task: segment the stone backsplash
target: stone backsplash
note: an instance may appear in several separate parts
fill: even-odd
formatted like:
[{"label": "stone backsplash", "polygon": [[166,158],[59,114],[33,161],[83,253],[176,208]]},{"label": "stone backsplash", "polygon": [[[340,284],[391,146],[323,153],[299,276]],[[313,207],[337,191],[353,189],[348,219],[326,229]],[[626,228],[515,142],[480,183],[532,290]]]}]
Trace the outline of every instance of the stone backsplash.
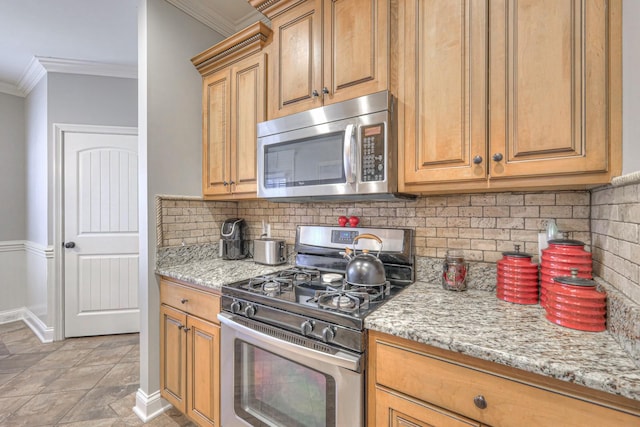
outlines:
[{"label": "stone backsplash", "polygon": [[504,193],[469,195],[425,196],[413,201],[329,203],[275,203],[264,201],[216,202],[192,198],[158,197],[158,246],[174,246],[218,242],[221,222],[228,217],[243,217],[247,222],[251,239],[260,237],[263,220],[271,225],[271,237],[284,238],[290,244],[294,243],[296,226],[300,224],[337,225],[338,216],[359,216],[360,226],[383,227],[404,227],[415,229],[415,252],[418,256],[442,258],[448,249],[462,249],[469,261],[494,262],[501,258],[503,251],[512,251],[515,244],[520,244],[522,249],[537,256],[538,246],[537,233],[544,229],[545,220],[556,219],[560,230],[570,232],[571,238],[583,241],[590,248],[590,193],[586,191],[560,191],[539,193]]}]

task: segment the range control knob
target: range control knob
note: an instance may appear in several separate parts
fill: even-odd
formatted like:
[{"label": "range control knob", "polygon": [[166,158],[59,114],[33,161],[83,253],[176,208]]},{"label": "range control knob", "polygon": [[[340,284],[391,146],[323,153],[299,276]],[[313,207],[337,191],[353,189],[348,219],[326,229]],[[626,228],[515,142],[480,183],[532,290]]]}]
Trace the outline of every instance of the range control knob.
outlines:
[{"label": "range control knob", "polygon": [[314,325],[312,321],[308,320],[305,320],[301,325],[301,331],[302,335],[308,335],[312,332]]},{"label": "range control knob", "polygon": [[332,327],[328,326],[323,329],[322,334],[323,341],[329,343],[333,341],[335,337],[335,332]]},{"label": "range control knob", "polygon": [[252,318],[255,314],[256,310],[254,306],[253,305],[249,305],[245,308],[244,312],[245,314],[248,318]]},{"label": "range control knob", "polygon": [[232,313],[236,314],[240,312],[241,308],[241,304],[239,301],[235,301],[230,305],[230,309]]}]

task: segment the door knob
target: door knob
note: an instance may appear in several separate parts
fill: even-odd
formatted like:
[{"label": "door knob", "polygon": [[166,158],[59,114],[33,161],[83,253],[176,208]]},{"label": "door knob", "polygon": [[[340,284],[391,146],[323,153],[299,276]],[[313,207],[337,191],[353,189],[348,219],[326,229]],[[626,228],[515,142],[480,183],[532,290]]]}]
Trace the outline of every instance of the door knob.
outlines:
[{"label": "door knob", "polygon": [[66,242],[65,244],[64,242],[64,247],[68,249],[74,248],[75,246],[75,242]]}]

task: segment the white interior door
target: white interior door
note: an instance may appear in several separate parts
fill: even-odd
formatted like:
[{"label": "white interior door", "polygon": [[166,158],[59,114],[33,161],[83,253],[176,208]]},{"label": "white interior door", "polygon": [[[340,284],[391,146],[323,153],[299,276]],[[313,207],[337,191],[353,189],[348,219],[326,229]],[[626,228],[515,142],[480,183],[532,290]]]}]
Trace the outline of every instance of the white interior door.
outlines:
[{"label": "white interior door", "polygon": [[137,135],[75,132],[65,132],[63,141],[64,197],[64,301],[65,323],[64,328],[66,337],[139,332],[138,283],[138,172]]}]

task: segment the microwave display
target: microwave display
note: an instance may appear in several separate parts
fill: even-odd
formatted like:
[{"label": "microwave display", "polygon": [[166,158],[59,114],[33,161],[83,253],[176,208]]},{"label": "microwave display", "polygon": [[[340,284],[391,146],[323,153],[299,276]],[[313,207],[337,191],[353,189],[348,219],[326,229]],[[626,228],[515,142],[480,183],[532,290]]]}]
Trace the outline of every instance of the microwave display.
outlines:
[{"label": "microwave display", "polygon": [[361,157],[362,161],[361,178],[361,182],[381,181],[385,181],[385,133],[384,124],[383,123],[361,127],[361,138],[362,142],[361,149]]},{"label": "microwave display", "polygon": [[344,183],[346,179],[343,164],[343,143],[345,131],[341,131],[277,144],[266,145],[264,151],[264,184],[265,188],[297,187],[339,183]]}]

